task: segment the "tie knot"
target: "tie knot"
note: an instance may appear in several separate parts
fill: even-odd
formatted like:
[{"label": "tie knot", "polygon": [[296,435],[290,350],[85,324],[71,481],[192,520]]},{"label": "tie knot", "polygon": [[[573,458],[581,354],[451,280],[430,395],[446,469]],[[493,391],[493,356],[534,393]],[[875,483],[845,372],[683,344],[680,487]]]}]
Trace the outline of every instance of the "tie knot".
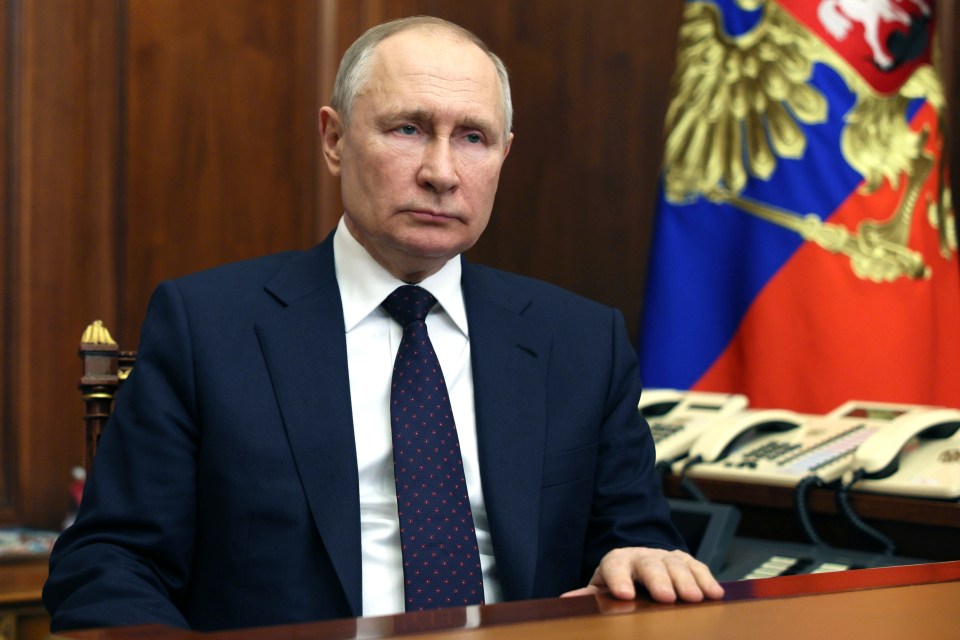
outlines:
[{"label": "tie knot", "polygon": [[437,302],[436,298],[426,290],[418,286],[410,285],[405,285],[399,287],[380,304],[388,313],[404,327],[417,320],[424,320],[431,309]]}]

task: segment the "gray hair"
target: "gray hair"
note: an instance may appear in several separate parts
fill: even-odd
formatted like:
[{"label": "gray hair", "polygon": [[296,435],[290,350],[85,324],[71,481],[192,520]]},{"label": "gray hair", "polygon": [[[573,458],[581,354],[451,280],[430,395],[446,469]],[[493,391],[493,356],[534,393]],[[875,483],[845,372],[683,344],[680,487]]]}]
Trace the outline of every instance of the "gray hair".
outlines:
[{"label": "gray hair", "polygon": [[512,130],[513,108],[507,68],[501,59],[477,36],[468,30],[448,21],[431,16],[413,16],[392,21],[370,28],[349,47],[342,58],[335,80],[329,105],[342,117],[345,125],[349,124],[355,100],[367,79],[376,47],[385,39],[400,32],[423,27],[447,31],[477,45],[490,59],[493,63],[500,81],[502,98],[502,108],[505,122],[504,141]]}]

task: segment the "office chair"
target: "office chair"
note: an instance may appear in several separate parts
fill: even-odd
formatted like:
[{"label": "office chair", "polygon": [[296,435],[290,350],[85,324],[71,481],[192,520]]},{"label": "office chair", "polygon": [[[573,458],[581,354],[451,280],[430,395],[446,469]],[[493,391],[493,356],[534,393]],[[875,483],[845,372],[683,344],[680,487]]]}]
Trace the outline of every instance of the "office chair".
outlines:
[{"label": "office chair", "polygon": [[113,409],[115,394],[132,369],[136,358],[136,351],[121,350],[101,320],[95,320],[83,333],[79,349],[79,355],[83,364],[83,372],[78,385],[84,401],[84,417],[86,436],[85,468],[89,471],[95,455],[100,435]]}]

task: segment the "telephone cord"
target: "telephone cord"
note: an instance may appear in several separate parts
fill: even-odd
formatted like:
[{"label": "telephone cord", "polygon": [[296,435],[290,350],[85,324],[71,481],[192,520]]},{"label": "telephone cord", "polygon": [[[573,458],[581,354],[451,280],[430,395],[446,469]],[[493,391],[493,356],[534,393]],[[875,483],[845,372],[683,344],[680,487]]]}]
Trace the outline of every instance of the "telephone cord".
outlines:
[{"label": "telephone cord", "polygon": [[849,489],[864,476],[863,470],[859,470],[854,473],[852,480],[839,488],[836,495],[836,500],[841,513],[853,527],[868,537],[873,539],[882,545],[884,554],[890,556],[894,554],[896,547],[894,540],[869,524],[858,515],[853,508],[849,498]]},{"label": "telephone cord", "polygon": [[817,475],[804,477],[797,485],[795,493],[795,508],[802,527],[808,539],[814,544],[818,546],[827,546],[814,528],[807,505],[807,495],[811,487],[822,487],[824,483]]}]

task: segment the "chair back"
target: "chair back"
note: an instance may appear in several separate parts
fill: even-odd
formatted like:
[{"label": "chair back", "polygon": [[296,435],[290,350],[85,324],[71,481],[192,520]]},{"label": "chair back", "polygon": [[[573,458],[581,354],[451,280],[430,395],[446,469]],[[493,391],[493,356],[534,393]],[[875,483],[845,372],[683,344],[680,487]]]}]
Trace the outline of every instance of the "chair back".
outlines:
[{"label": "chair back", "polygon": [[95,455],[100,436],[113,409],[117,391],[132,369],[136,358],[136,351],[121,350],[101,320],[96,320],[84,330],[79,349],[79,355],[82,361],[83,369],[79,384],[84,403],[85,440],[86,444],[85,467],[89,471]]}]

